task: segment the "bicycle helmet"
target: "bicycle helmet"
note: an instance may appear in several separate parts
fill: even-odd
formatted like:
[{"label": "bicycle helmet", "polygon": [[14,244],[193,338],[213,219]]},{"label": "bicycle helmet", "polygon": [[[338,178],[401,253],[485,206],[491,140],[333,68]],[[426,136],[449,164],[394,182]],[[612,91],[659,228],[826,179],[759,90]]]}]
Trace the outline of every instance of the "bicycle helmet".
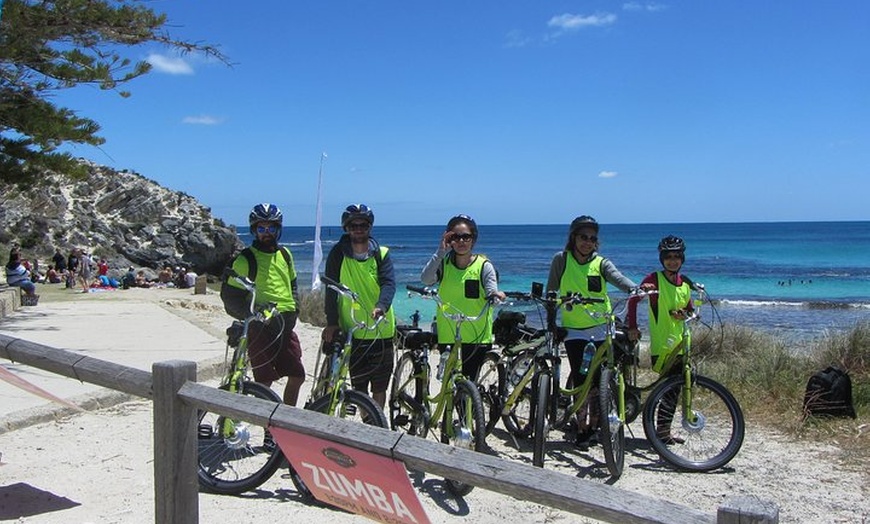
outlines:
[{"label": "bicycle helmet", "polygon": [[569,229],[569,235],[566,242],[565,251],[570,251],[573,249],[575,241],[575,237],[579,229],[586,227],[593,229],[597,235],[599,231],[599,224],[593,217],[586,215],[582,215],[575,218],[571,223]]},{"label": "bicycle helmet", "polygon": [[372,210],[366,204],[350,204],[341,215],[341,222],[342,228],[346,229],[349,222],[355,219],[361,219],[366,221],[372,226],[374,222],[374,215]]},{"label": "bicycle helmet", "polygon": [[475,220],[471,216],[463,214],[459,214],[451,218],[448,222],[445,230],[448,231],[460,223],[464,223],[468,226],[471,231],[472,237],[475,242],[478,237],[478,229]]},{"label": "bicycle helmet", "polygon": [[681,261],[685,262],[685,243],[681,238],[671,235],[661,238],[658,247],[660,262],[663,263],[665,254],[669,252],[675,252],[680,253]]},{"label": "bicycle helmet", "polygon": [[279,226],[276,238],[280,238],[283,222],[283,215],[281,211],[276,205],[269,203],[261,203],[254,206],[249,215],[249,227],[251,235],[256,236],[256,224],[260,222],[270,222],[275,223]]}]

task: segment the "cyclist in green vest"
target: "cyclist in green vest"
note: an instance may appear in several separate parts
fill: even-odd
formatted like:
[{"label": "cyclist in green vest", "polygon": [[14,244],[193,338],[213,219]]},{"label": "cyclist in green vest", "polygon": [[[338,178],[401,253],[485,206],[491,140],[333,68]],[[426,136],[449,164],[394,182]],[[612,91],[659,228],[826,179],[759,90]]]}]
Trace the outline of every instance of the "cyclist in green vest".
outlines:
[{"label": "cyclist in green vest", "polygon": [[[358,294],[364,311],[355,313],[356,321],[367,319],[367,323],[371,328],[383,316],[376,329],[359,329],[355,331],[350,360],[351,381],[353,388],[368,394],[383,408],[386,401],[386,394],[393,368],[393,341],[396,323],[392,303],[396,290],[394,269],[388,248],[379,244],[370,234],[374,221],[374,214],[366,204],[351,204],[342,212],[341,223],[345,232],[328,254],[325,269],[326,276],[343,284]],[[351,301],[327,287],[325,294],[325,309],[327,324],[322,333],[323,342],[333,342],[340,330],[346,333],[352,326]]]},{"label": "cyclist in green vest", "polygon": [[[667,357],[683,339],[683,321],[693,309],[691,292],[694,285],[690,279],[679,272],[685,260],[685,243],[680,237],[668,236],[661,240],[658,246],[659,260],[664,270],[654,272],[646,276],[640,286],[646,290],[655,290],[659,293],[649,295],[649,322],[651,363],[654,371],[661,373],[661,367]],[[628,333],[630,340],[639,340],[641,336],[637,326],[637,305],[642,296],[629,299],[627,315]]]},{"label": "cyclist in green vest", "polygon": [[[551,262],[547,286],[547,291],[557,291],[561,296],[576,292],[584,297],[605,299],[603,303],[561,310],[561,327],[568,329],[564,344],[570,364],[569,386],[581,384],[585,378],[582,368],[584,350],[591,340],[596,347],[603,343],[606,337],[607,315],[612,307],[607,292],[607,283],[612,284],[627,294],[635,287],[634,283],[620,272],[611,261],[598,254],[599,240],[599,223],[589,215],[582,215],[572,221],[564,250],[556,253]],[[585,408],[578,413],[576,444],[583,449],[595,443],[595,429],[597,425],[597,387],[587,395],[588,419]],[[591,315],[590,312],[600,312],[601,316]]]},{"label": "cyclist in green vest", "polygon": [[[237,274],[251,278],[257,287],[257,300],[259,304],[275,303],[281,316],[272,318],[266,323],[252,323],[249,329],[249,356],[255,380],[267,386],[282,377],[287,377],[283,398],[286,404],[295,406],[298,399],[298,394],[305,377],[301,346],[294,329],[298,316],[297,307],[299,300],[296,271],[292,256],[287,248],[279,246],[278,241],[282,233],[283,214],[276,205],[268,203],[256,204],[249,215],[249,228],[254,239],[251,246],[233,260],[232,268]],[[222,295],[226,309],[239,319],[247,316],[249,295],[238,283],[228,279],[226,290]]]},{"label": "cyclist in green vest", "polygon": [[[650,352],[652,369],[658,373],[662,373],[662,366],[666,359],[683,340],[683,322],[693,310],[691,292],[696,286],[688,277],[679,273],[685,261],[685,243],[681,238],[671,235],[662,239],[658,245],[659,257],[663,270],[654,272],[646,276],[640,285],[643,290],[656,290],[657,294],[649,294],[649,312]],[[677,397],[663,398],[657,421],[657,432],[662,439],[671,444],[683,444],[682,438],[670,435],[670,428]],[[640,295],[631,298],[628,303],[627,322],[629,339],[635,341],[642,338],[637,326],[637,304],[644,297]],[[679,366],[673,366],[666,374],[678,374],[682,371]]]},{"label": "cyclist in green vest", "polygon": [[[438,293],[445,303],[470,316],[478,315],[489,297],[493,296],[503,301],[506,295],[498,290],[497,273],[491,261],[481,254],[474,254],[473,249],[478,237],[478,229],[476,223],[470,216],[461,214],[450,219],[441,238],[440,245],[422,271],[421,279],[424,285],[429,286],[439,283]],[[492,346],[492,309],[488,314],[474,322],[464,322],[461,327],[462,351],[462,374],[471,379],[476,379],[486,353]],[[441,314],[437,314],[437,332],[439,348],[444,349],[455,342],[455,323]]]}]

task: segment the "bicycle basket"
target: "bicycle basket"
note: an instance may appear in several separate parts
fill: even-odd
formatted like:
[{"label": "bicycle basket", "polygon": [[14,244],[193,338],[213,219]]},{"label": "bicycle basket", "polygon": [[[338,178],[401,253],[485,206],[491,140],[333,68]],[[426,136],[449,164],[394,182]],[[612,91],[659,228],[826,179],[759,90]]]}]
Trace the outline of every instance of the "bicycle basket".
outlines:
[{"label": "bicycle basket", "polygon": [[240,340],[243,333],[244,325],[241,321],[234,321],[231,326],[227,328],[226,332],[228,340],[227,341],[228,346],[235,348],[239,346]]},{"label": "bicycle basket", "polygon": [[526,318],[524,313],[515,311],[501,310],[493,322],[493,331],[494,341],[498,344],[505,347],[513,345],[519,342],[522,334],[518,328],[519,325],[525,322]]}]

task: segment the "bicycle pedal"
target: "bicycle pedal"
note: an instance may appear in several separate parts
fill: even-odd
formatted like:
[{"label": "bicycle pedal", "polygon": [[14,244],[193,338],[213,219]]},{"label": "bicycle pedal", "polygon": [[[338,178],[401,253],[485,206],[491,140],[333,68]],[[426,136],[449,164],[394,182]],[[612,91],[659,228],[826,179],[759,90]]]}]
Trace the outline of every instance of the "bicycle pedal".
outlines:
[{"label": "bicycle pedal", "polygon": [[345,408],[345,412],[347,416],[355,416],[357,413],[357,406],[355,405],[346,405]]},{"label": "bicycle pedal", "polygon": [[403,426],[408,424],[410,420],[409,416],[405,414],[401,414],[394,417],[393,416],[393,421],[394,425],[399,426]]}]

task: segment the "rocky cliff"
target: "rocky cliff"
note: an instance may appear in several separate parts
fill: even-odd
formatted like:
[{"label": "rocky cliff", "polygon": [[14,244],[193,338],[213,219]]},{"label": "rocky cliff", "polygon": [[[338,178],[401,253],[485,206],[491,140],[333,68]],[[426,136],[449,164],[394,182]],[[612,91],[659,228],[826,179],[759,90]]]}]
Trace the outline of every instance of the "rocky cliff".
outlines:
[{"label": "rocky cliff", "polygon": [[[210,210],[185,193],[169,190],[134,172],[119,171],[87,162],[89,174],[85,179],[73,180],[63,175],[48,173],[36,187],[24,188],[13,185],[0,185],[0,245],[7,246],[17,242],[26,258],[37,258],[45,264],[58,247],[65,256],[74,246],[100,257],[105,257],[113,268],[140,267],[156,269],[166,264],[174,266],[186,265],[198,273],[220,274],[233,254],[243,247],[237,237],[235,228],[212,216]],[[5,264],[7,251],[1,255]]]}]

